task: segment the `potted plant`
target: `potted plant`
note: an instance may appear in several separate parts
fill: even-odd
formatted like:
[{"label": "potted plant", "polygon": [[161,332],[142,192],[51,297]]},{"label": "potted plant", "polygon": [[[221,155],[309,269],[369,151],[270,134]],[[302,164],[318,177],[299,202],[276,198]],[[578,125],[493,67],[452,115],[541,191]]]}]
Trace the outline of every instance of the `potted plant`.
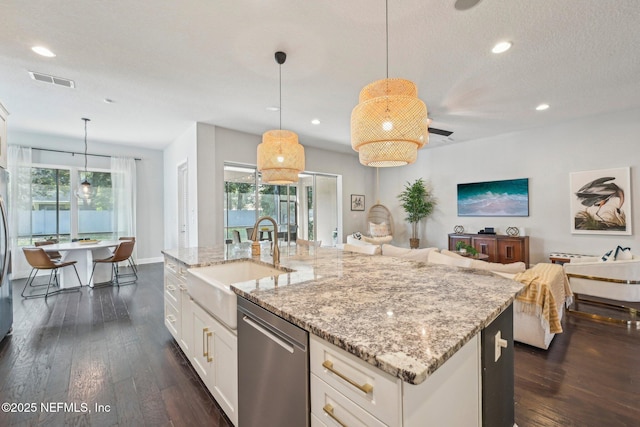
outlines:
[{"label": "potted plant", "polygon": [[422,178],[421,178],[412,183],[407,182],[404,191],[397,196],[402,203],[402,206],[408,216],[405,219],[411,223],[412,228],[412,232],[410,240],[410,248],[414,249],[419,247],[419,240],[417,232],[419,222],[431,214],[436,204],[436,200],[427,189]]},{"label": "potted plant", "polygon": [[476,249],[472,246],[463,241],[458,241],[456,244],[456,250],[461,253],[467,253],[472,256],[474,256],[478,253]]}]

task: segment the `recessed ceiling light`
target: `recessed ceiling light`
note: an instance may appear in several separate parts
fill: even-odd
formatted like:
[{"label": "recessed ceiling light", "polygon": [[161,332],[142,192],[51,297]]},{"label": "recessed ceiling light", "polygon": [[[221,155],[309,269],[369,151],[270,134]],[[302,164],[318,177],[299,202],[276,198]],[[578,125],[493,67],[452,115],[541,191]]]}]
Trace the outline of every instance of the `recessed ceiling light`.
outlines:
[{"label": "recessed ceiling light", "polygon": [[512,43],[507,41],[497,43],[492,49],[492,52],[497,54],[505,52],[508,50],[512,47]]},{"label": "recessed ceiling light", "polygon": [[549,105],[547,104],[541,104],[536,107],[537,112],[538,111],[542,111],[545,110],[549,108]]},{"label": "recessed ceiling light", "polygon": [[320,124],[320,120],[318,119],[312,119],[311,122],[313,125],[318,125]]},{"label": "recessed ceiling light", "polygon": [[276,106],[269,106],[271,107],[266,107],[266,109],[267,111],[276,112],[280,110],[280,108]]},{"label": "recessed ceiling light", "polygon": [[42,56],[49,57],[54,57],[56,56],[52,51],[45,47],[41,46],[34,46],[33,48],[32,46],[32,51]]}]

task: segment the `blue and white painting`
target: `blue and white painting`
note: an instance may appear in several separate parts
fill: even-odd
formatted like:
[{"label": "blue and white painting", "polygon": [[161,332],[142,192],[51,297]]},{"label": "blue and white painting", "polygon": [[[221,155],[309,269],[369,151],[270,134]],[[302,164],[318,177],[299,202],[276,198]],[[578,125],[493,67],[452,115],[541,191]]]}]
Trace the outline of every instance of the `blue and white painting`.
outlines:
[{"label": "blue and white painting", "polygon": [[528,178],[461,184],[457,185],[458,216],[529,216]]}]

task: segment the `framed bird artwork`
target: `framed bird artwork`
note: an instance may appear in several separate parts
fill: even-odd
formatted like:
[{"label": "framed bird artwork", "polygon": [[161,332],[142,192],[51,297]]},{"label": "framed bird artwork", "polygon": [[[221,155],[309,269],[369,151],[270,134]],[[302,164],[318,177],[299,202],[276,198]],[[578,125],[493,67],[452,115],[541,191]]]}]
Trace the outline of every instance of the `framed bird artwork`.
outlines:
[{"label": "framed bird artwork", "polygon": [[577,172],[570,173],[571,206],[571,233],[578,234],[632,235],[631,222],[632,215],[631,208],[630,167]]}]

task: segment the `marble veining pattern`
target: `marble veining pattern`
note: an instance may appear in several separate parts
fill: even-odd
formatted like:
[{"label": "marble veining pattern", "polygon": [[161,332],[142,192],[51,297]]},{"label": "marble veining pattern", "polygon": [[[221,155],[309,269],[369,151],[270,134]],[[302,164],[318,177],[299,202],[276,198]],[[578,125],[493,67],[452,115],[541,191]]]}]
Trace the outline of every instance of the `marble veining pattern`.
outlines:
[{"label": "marble veining pattern", "polygon": [[[382,256],[369,256],[325,248],[299,248],[297,252],[281,255],[281,266],[295,271],[279,276],[277,282],[270,278],[235,284],[230,287],[239,295],[362,359],[388,373],[412,384],[420,384],[468,341],[502,312],[523,288],[523,284],[482,271],[437,265]],[[228,248],[195,248],[188,250],[163,251],[165,254],[185,263],[189,267],[209,265],[237,258],[245,258],[244,249],[231,253]],[[263,253],[259,262],[270,262],[268,255]]]}]

